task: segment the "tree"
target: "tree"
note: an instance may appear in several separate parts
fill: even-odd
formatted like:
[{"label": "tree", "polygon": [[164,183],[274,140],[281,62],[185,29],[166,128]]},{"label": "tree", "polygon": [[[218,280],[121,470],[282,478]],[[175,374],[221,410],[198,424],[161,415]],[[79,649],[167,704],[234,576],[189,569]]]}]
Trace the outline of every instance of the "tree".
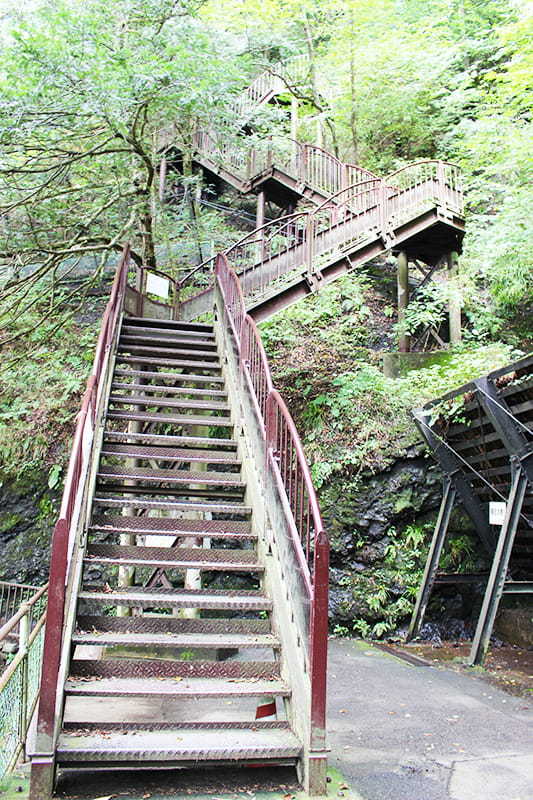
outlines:
[{"label": "tree", "polygon": [[[228,99],[239,87],[238,64],[227,56],[227,45],[219,38],[214,44],[205,25],[195,16],[202,0],[119,0],[110,6],[105,0],[47,0],[11,32],[11,39],[0,58],[0,87],[4,100],[0,113],[0,268],[10,273],[3,290],[5,322],[36,294],[34,290],[44,276],[52,277],[91,256],[101,269],[109,253],[130,238],[145,264],[156,265],[155,230],[163,215],[157,199],[158,171],[162,153],[168,144],[179,147],[185,163],[191,160],[192,136],[196,127],[211,125],[228,116]],[[47,282],[41,293],[51,291]]]}]

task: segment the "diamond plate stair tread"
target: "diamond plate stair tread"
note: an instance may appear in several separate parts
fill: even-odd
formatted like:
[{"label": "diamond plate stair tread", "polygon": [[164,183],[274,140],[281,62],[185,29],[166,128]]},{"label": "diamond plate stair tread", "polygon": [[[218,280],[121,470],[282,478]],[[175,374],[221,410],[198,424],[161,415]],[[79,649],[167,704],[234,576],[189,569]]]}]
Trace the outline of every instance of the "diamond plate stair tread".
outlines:
[{"label": "diamond plate stair tread", "polygon": [[119,443],[115,444],[104,442],[101,449],[101,456],[112,456],[118,458],[134,458],[159,461],[173,461],[202,462],[208,464],[221,464],[225,465],[232,464],[240,467],[240,462],[236,453],[224,452],[220,453],[197,449],[173,448],[161,446],[139,446]]},{"label": "diamond plate stair tread", "polygon": [[[270,622],[266,619],[256,619],[178,618],[168,615],[161,616],[119,617],[108,615],[78,615],[76,626],[81,631],[90,631],[94,629],[101,631],[141,632],[146,631],[154,632],[195,633],[245,633],[250,635],[270,633]],[[233,668],[242,666],[242,662],[231,662]]]},{"label": "diamond plate stair tread", "polygon": [[214,338],[208,339],[191,336],[184,332],[168,330],[162,331],[155,328],[130,326],[126,324],[121,327],[120,341],[147,343],[151,345],[158,344],[165,346],[171,346],[175,345],[196,347],[202,350],[216,351],[216,343]]},{"label": "diamond plate stair tread", "polygon": [[[171,386],[166,384],[139,383],[132,381],[125,382],[113,381],[110,389],[114,391],[119,390],[141,391],[145,393],[153,394],[158,392],[167,395],[182,396],[188,398],[191,394],[200,397],[198,398],[215,397],[223,399],[227,398],[227,392],[222,389],[214,389],[194,387]],[[132,377],[132,371],[128,370],[120,371],[119,377]]]},{"label": "diamond plate stair tread", "polygon": [[168,330],[173,332],[182,331],[189,335],[213,337],[214,333],[213,325],[207,323],[193,322],[189,322],[177,320],[166,320],[157,318],[128,316],[122,324],[135,328],[140,327],[148,327],[153,330],[154,329],[163,331]]},{"label": "diamond plate stair tread", "polygon": [[183,634],[175,633],[145,633],[105,631],[107,632],[76,632],[72,637],[72,643],[80,645],[119,646],[157,646],[190,649],[196,648],[217,649],[223,649],[272,648],[279,647],[279,640],[271,634],[234,634],[230,633],[218,634],[187,633]]},{"label": "diamond plate stair tread", "polygon": [[153,547],[92,544],[88,548],[87,555],[85,559],[86,563],[113,564],[124,564],[143,567],[159,567],[181,569],[244,571],[261,572],[264,568],[257,562],[257,554],[252,550],[225,550],[177,547],[163,548]]},{"label": "diamond plate stair tread", "polygon": [[129,761],[194,762],[260,760],[294,759],[300,756],[302,749],[301,743],[291,730],[274,728],[252,730],[248,727],[242,729],[184,728],[156,730],[114,731],[84,733],[80,735],[64,732],[60,734],[57,750],[57,758],[60,763]]},{"label": "diamond plate stair tread", "polygon": [[261,680],[280,680],[280,665],[278,661],[188,661],[144,658],[136,659],[129,657],[116,659],[108,658],[98,660],[78,659],[74,658],[71,662],[70,672],[73,677],[139,677],[167,677],[223,679],[244,680],[248,681]]},{"label": "diamond plate stair tread", "polygon": [[92,517],[90,529],[106,532],[146,534],[178,535],[199,534],[221,539],[232,538],[255,539],[257,535],[250,531],[250,521],[200,520],[193,520],[171,517],[156,517],[109,516],[101,514],[97,514]]},{"label": "diamond plate stair tread", "polygon": [[233,488],[244,489],[246,484],[239,479],[240,477],[238,473],[206,472],[182,470],[171,470],[143,468],[139,467],[129,468],[123,468],[107,466],[100,466],[97,474],[98,478],[131,479],[142,481],[150,481],[172,483],[196,484],[221,486],[228,486]]},{"label": "diamond plate stair tread", "polygon": [[[225,381],[223,377],[219,375],[208,376],[204,375],[195,375],[187,373],[166,372],[151,370],[146,370],[124,369],[116,368],[114,372],[114,377],[141,377],[145,379],[171,380],[175,382],[195,383],[223,385]],[[153,385],[164,386],[164,384],[148,384]],[[135,363],[135,359],[131,360]]]},{"label": "diamond plate stair tread", "polygon": [[191,444],[194,448],[205,447],[207,453],[214,448],[215,452],[219,448],[228,448],[228,450],[236,450],[237,444],[234,439],[210,437],[203,437],[179,435],[142,433],[106,430],[104,436],[104,444],[106,441],[125,442],[135,442],[166,445],[173,447]]},{"label": "diamond plate stair tread", "polygon": [[147,510],[163,510],[204,512],[242,515],[249,516],[251,513],[251,508],[238,503],[233,504],[225,503],[221,503],[217,501],[211,502],[177,502],[152,500],[144,499],[141,497],[133,499],[128,497],[108,498],[98,496],[94,498],[94,504],[102,507],[113,508],[137,508]]},{"label": "diamond plate stair tread", "polygon": [[[184,359],[176,359],[155,357],[137,356],[129,356],[121,354],[117,354],[117,363],[124,364],[145,364],[149,366],[160,366],[178,369],[190,369],[206,371],[211,370],[217,372],[221,372],[221,367],[219,363],[206,362]],[[195,379],[197,375],[193,374],[189,379]]]},{"label": "diamond plate stair tread", "polygon": [[207,363],[214,365],[219,363],[219,357],[217,351],[198,350],[191,348],[185,348],[170,344],[167,346],[152,346],[142,343],[140,339],[133,340],[121,337],[118,344],[117,354],[128,354],[136,358],[141,357],[148,357],[157,361],[161,358],[168,358],[174,360],[180,360],[182,359],[200,362],[202,360]]},{"label": "diamond plate stair tread", "polygon": [[[264,729],[291,729],[288,720],[265,721],[261,720],[245,721],[229,721],[210,723],[203,721],[180,721],[150,722],[136,722],[128,721],[127,726],[128,730],[153,730],[162,729],[166,730],[179,728],[184,729],[208,729],[209,727],[218,729],[231,730],[236,728],[253,730]],[[78,735],[83,735],[92,730],[124,730],[124,721],[84,722],[82,728],[79,721],[64,721],[63,731],[77,731]]]},{"label": "diamond plate stair tread", "polygon": [[244,680],[216,678],[182,678],[162,677],[158,678],[142,677],[98,677],[93,680],[69,678],[65,688],[66,696],[155,697],[187,698],[251,697],[266,695],[285,697],[290,696],[290,689],[283,680]]},{"label": "diamond plate stair tread", "polygon": [[176,415],[169,413],[165,413],[137,412],[129,410],[125,411],[108,411],[106,417],[111,420],[135,421],[157,423],[180,425],[192,425],[204,427],[211,427],[216,426],[230,428],[233,424],[230,417],[226,417],[182,415]]},{"label": "diamond plate stair tread", "polygon": [[272,601],[260,592],[239,590],[230,591],[218,590],[178,590],[174,591],[137,588],[128,588],[111,591],[80,591],[78,595],[79,599],[97,601],[105,605],[116,605],[166,608],[197,608],[219,610],[270,611],[272,607]]},{"label": "diamond plate stair tread", "polygon": [[188,409],[196,409],[210,411],[222,411],[229,412],[229,407],[227,403],[212,401],[207,401],[169,398],[149,395],[119,394],[115,394],[110,395],[109,402],[115,405],[140,405],[146,407],[157,406],[163,408]]}]

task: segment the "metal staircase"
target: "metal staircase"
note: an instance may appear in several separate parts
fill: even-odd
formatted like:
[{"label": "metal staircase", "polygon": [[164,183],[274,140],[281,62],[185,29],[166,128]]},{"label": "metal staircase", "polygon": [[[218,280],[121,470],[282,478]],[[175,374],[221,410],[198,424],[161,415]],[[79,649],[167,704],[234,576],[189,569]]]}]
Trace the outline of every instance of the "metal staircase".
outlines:
[{"label": "metal staircase", "polygon": [[69,469],[61,513],[54,535],[39,714],[32,758],[31,800],[51,798],[57,771],[262,764],[295,765],[310,795],[325,793],[326,749],[324,740],[328,546],[303,453],[288,412],[273,387],[257,330],[244,309],[235,275],[222,257],[217,268],[216,325],[122,315],[129,261],[126,253],[117,273],[81,415]]}]

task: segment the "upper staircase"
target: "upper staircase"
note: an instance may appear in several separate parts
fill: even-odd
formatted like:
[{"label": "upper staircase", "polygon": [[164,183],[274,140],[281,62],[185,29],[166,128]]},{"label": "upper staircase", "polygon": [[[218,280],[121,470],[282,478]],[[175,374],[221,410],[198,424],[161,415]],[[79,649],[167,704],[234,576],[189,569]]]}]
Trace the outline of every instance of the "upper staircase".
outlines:
[{"label": "upper staircase", "polygon": [[[52,796],[57,770],[175,767],[224,764],[295,765],[310,794],[325,792],[325,750],[324,731],[327,618],[327,546],[303,454],[288,413],[272,386],[258,334],[241,303],[235,275],[222,259],[217,270],[216,326],[123,315],[128,255],[121,262],[106,315],[73,451],[61,514],[54,536],[40,706],[32,760],[31,800],[44,800]],[[244,341],[249,361],[239,352]]]}]

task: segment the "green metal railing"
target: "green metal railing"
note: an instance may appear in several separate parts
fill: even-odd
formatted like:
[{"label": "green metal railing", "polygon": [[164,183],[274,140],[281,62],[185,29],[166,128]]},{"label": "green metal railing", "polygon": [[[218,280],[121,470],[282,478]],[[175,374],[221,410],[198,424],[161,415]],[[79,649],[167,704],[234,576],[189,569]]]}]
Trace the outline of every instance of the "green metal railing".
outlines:
[{"label": "green metal railing", "polygon": [[44,625],[46,613],[47,586],[40,588],[1,582],[0,587],[0,620],[7,620],[0,629],[0,649],[5,649],[6,644],[16,651],[9,656],[5,670],[0,675],[0,782],[12,768],[24,747],[28,726],[38,698],[44,636]]}]

